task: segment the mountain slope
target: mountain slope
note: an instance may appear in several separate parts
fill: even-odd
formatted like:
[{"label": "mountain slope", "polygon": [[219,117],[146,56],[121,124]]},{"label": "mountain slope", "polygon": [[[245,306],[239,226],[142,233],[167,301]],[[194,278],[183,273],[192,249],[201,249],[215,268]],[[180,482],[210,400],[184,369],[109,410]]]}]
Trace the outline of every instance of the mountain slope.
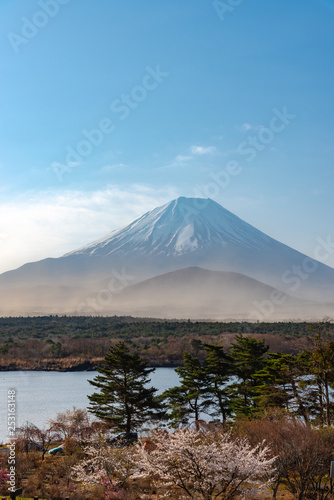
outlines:
[{"label": "mountain slope", "polygon": [[43,305],[43,311],[48,307],[43,295],[37,290],[47,290],[49,307],[59,307],[59,312],[63,312],[63,305],[79,303],[86,296],[109,287],[115,276],[122,274],[131,275],[131,280],[120,284],[122,288],[157,276],[185,268],[198,267],[213,271],[235,272],[248,276],[299,298],[329,302],[334,300],[334,270],[273,239],[236,216],[212,200],[180,197],[143,215],[130,224],[109,234],[103,238],[56,259],[49,259],[27,264],[18,269],[0,275],[0,313],[7,310],[7,305],[19,309],[21,298],[16,305],[14,299],[22,297],[28,308],[35,310]]},{"label": "mountain slope", "polygon": [[238,244],[244,244],[251,249],[260,249],[266,246],[271,239],[210,199],[195,199],[181,197],[143,215],[127,226],[111,233],[103,238],[66,255],[95,255],[104,256],[121,253],[126,255],[132,253],[171,256],[177,256],[217,246],[225,247],[229,241]]},{"label": "mountain slope", "polygon": [[[195,267],[191,267],[161,275],[128,287],[115,296],[110,303],[106,303],[103,312],[110,314],[131,314],[136,316],[166,318],[233,320],[247,319],[252,321],[257,320],[275,320],[303,318],[314,319],[319,312],[319,304],[312,303],[294,298],[275,289],[239,273],[215,271],[211,271]],[[321,309],[321,313],[324,317],[329,311],[329,307],[324,305]]]},{"label": "mountain slope", "polygon": [[69,254],[64,257],[99,258],[119,266],[124,266],[136,275],[137,281],[159,274],[191,266],[197,266],[215,270],[239,272],[285,291],[293,295],[325,301],[330,295],[334,300],[334,269],[312,259],[270,237],[244,221],[210,199],[201,199],[181,197],[145,214],[127,226],[111,233],[105,237]]}]

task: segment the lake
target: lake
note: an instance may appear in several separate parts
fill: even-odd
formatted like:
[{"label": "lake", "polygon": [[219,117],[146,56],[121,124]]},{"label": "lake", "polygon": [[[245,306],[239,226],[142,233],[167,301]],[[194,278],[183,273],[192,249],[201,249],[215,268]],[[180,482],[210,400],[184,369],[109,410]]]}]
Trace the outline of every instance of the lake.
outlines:
[{"label": "lake", "polygon": [[[56,417],[57,413],[74,408],[87,408],[89,401],[87,395],[91,395],[94,391],[94,387],[87,382],[97,375],[97,371],[85,372],[54,372],[32,371],[9,371],[0,373],[0,443],[7,441],[7,416],[8,390],[14,389],[16,393],[16,428],[27,422],[33,423],[40,428],[46,428],[48,419]],[[151,375],[151,385],[157,388],[160,393],[169,388],[179,384],[179,379],[174,369],[170,368],[157,368]]]}]

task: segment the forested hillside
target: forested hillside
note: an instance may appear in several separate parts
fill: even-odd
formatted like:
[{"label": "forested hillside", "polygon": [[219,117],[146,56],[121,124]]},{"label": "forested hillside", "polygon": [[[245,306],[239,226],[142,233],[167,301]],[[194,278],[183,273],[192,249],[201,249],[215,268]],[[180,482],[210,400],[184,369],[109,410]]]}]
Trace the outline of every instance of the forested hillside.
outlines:
[{"label": "forested hillside", "polygon": [[[99,366],[109,347],[121,339],[134,348],[154,366],[177,366],[183,363],[182,355],[185,350],[197,353],[196,341],[215,342],[227,348],[239,332],[260,339],[265,338],[271,352],[296,353],[306,348],[312,336],[312,330],[317,330],[317,325],[305,322],[297,323],[257,323],[237,322],[229,323],[217,322],[161,321],[128,317],[87,317],[48,316],[44,317],[15,317],[0,318],[0,370],[15,369],[77,370],[94,369]],[[320,324],[330,335],[334,334],[334,326],[330,321]]]}]

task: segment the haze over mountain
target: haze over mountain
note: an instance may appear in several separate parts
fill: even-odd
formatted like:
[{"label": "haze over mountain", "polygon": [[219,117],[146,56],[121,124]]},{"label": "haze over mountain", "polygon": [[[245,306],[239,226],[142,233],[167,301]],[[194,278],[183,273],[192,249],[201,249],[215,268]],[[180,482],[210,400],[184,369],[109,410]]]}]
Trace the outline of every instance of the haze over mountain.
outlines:
[{"label": "haze over mountain", "polygon": [[190,267],[164,274],[127,287],[113,297],[112,308],[123,315],[129,315],[160,318],[162,310],[165,318],[189,318],[239,320],[279,320],[283,318],[295,318],[310,319],[320,316],[327,316],[329,308],[327,304],[321,304],[294,298],[274,288],[239,273],[218,271],[211,271],[196,267]]},{"label": "haze over mountain", "polygon": [[[212,200],[180,197],[143,215],[127,226],[112,232],[101,239],[56,259],[47,259],[25,265],[16,270],[3,273],[0,277],[1,314],[52,313],[84,313],[85,309],[91,313],[117,314],[126,310],[127,314],[166,316],[200,318],[209,317],[222,319],[249,315],[255,300],[272,302],[271,294],[274,289],[284,292],[284,304],[275,304],[273,314],[288,319],[308,313],[320,317],[331,312],[334,308],[320,304],[334,302],[334,269],[327,266],[273,239],[242,220]],[[165,305],[168,297],[178,297],[170,306]],[[199,311],[200,297],[206,297]],[[225,297],[225,307],[222,306],[221,296]]]}]

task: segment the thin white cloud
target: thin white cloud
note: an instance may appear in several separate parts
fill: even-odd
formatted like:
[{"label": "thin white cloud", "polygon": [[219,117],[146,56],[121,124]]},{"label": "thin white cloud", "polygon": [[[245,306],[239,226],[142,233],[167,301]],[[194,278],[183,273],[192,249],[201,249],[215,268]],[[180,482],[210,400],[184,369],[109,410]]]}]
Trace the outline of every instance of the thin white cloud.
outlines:
[{"label": "thin white cloud", "polygon": [[246,122],[247,123],[244,123],[241,127],[241,128],[243,131],[247,131],[252,129],[252,125],[250,125],[250,124]]},{"label": "thin white cloud", "polygon": [[109,186],[104,190],[98,190],[93,192],[71,191],[44,192],[37,194],[32,193],[24,195],[13,201],[0,204],[0,273],[15,268],[25,263],[49,257],[58,257],[107,234],[112,231],[130,222],[147,211],[165,203],[176,197],[180,194],[172,187],[159,190],[145,185],[133,185],[127,189],[123,189],[118,186]]},{"label": "thin white cloud", "polygon": [[181,155],[177,155],[175,159],[175,162],[180,163],[184,163],[190,161],[192,158],[192,156],[186,155],[179,154]]},{"label": "thin white cloud", "polygon": [[254,131],[258,131],[265,126],[261,125],[256,125],[246,122],[241,125],[236,125],[235,128],[239,131],[245,133],[245,132]]},{"label": "thin white cloud", "polygon": [[195,145],[191,147],[191,153],[194,155],[204,155],[211,154],[215,153],[216,149],[214,146],[203,147],[201,146],[195,146]]},{"label": "thin white cloud", "polygon": [[206,147],[193,145],[190,148],[190,154],[178,154],[171,163],[156,169],[161,170],[178,167],[183,167],[193,160],[198,156],[207,155],[212,154],[216,152],[216,148],[214,146],[210,146]]},{"label": "thin white cloud", "polygon": [[179,154],[174,159],[170,164],[165,165],[161,167],[157,167],[157,170],[162,170],[179,167],[183,167],[187,165],[193,158],[192,156]]}]

